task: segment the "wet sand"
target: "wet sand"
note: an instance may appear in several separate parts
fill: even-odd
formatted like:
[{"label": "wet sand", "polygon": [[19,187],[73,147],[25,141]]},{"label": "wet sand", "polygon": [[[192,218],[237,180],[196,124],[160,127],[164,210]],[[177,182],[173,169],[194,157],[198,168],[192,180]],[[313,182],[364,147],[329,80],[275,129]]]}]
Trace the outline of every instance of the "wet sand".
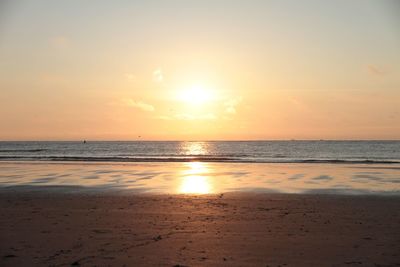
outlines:
[{"label": "wet sand", "polygon": [[1,192],[0,197],[0,266],[400,266],[400,197],[266,194],[233,194],[192,196],[188,195],[101,195],[38,193],[23,193]]},{"label": "wet sand", "polygon": [[17,187],[17,191],[40,191],[44,188],[54,190],[58,187],[62,192],[81,193],[95,192],[132,193],[179,194],[195,193],[202,194],[215,194],[234,191],[245,192],[261,191],[271,193],[332,194],[357,194],[400,195],[400,165],[396,164],[276,164],[210,163],[202,162],[166,163],[127,163],[37,162],[0,162],[0,191],[13,191]]}]

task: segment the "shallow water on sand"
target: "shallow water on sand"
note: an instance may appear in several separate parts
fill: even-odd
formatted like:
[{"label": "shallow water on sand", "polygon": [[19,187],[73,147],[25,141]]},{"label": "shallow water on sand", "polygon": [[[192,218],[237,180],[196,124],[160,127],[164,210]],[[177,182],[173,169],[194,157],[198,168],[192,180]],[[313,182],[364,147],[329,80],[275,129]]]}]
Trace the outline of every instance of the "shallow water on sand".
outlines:
[{"label": "shallow water on sand", "polygon": [[43,162],[0,162],[0,191],[40,191],[55,190],[59,192],[97,192],[183,194],[209,194],[229,192],[244,192],[297,193],[312,194],[316,193],[331,194],[389,194],[400,195],[400,165],[396,164],[387,165],[371,164],[294,164],[236,163],[178,162],[172,163],[119,163]]}]

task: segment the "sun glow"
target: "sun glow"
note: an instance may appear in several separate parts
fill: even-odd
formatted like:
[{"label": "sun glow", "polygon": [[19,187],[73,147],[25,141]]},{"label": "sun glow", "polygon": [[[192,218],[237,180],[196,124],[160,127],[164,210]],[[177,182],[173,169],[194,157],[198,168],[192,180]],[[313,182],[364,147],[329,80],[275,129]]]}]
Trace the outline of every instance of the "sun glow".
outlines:
[{"label": "sun glow", "polygon": [[214,99],[215,97],[215,93],[211,89],[201,85],[195,85],[190,87],[179,92],[178,97],[179,100],[188,104],[195,105],[199,105],[208,103]]}]

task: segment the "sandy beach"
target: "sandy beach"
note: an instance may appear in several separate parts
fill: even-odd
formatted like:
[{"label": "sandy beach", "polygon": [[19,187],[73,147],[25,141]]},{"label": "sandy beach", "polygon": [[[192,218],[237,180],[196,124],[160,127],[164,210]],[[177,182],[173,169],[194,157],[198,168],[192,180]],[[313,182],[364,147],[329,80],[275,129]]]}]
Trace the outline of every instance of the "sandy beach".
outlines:
[{"label": "sandy beach", "polygon": [[211,195],[135,195],[127,196],[104,194],[71,194],[2,192],[0,196],[0,236],[1,266],[396,266],[400,265],[400,197],[361,196],[340,196],[238,193]]}]

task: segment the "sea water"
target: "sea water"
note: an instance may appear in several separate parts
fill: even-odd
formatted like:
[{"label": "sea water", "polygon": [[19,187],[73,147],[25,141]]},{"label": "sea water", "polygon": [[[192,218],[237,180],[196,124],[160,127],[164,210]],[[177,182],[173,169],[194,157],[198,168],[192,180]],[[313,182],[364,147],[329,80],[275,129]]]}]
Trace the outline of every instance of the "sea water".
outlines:
[{"label": "sea water", "polygon": [[217,162],[280,163],[310,163],[314,162],[347,163],[400,163],[400,141],[227,141],[187,142],[173,141],[165,142],[161,141],[129,142],[92,142],[0,142],[0,160],[15,160],[78,161],[129,162],[155,162],[194,161]]},{"label": "sea water", "polygon": [[0,142],[0,192],[9,191],[32,191],[89,192],[185,194],[209,194],[231,192],[297,193],[308,194],[355,194],[400,195],[400,142],[396,141],[253,141],[231,142],[221,141],[199,142],[88,142]]}]

